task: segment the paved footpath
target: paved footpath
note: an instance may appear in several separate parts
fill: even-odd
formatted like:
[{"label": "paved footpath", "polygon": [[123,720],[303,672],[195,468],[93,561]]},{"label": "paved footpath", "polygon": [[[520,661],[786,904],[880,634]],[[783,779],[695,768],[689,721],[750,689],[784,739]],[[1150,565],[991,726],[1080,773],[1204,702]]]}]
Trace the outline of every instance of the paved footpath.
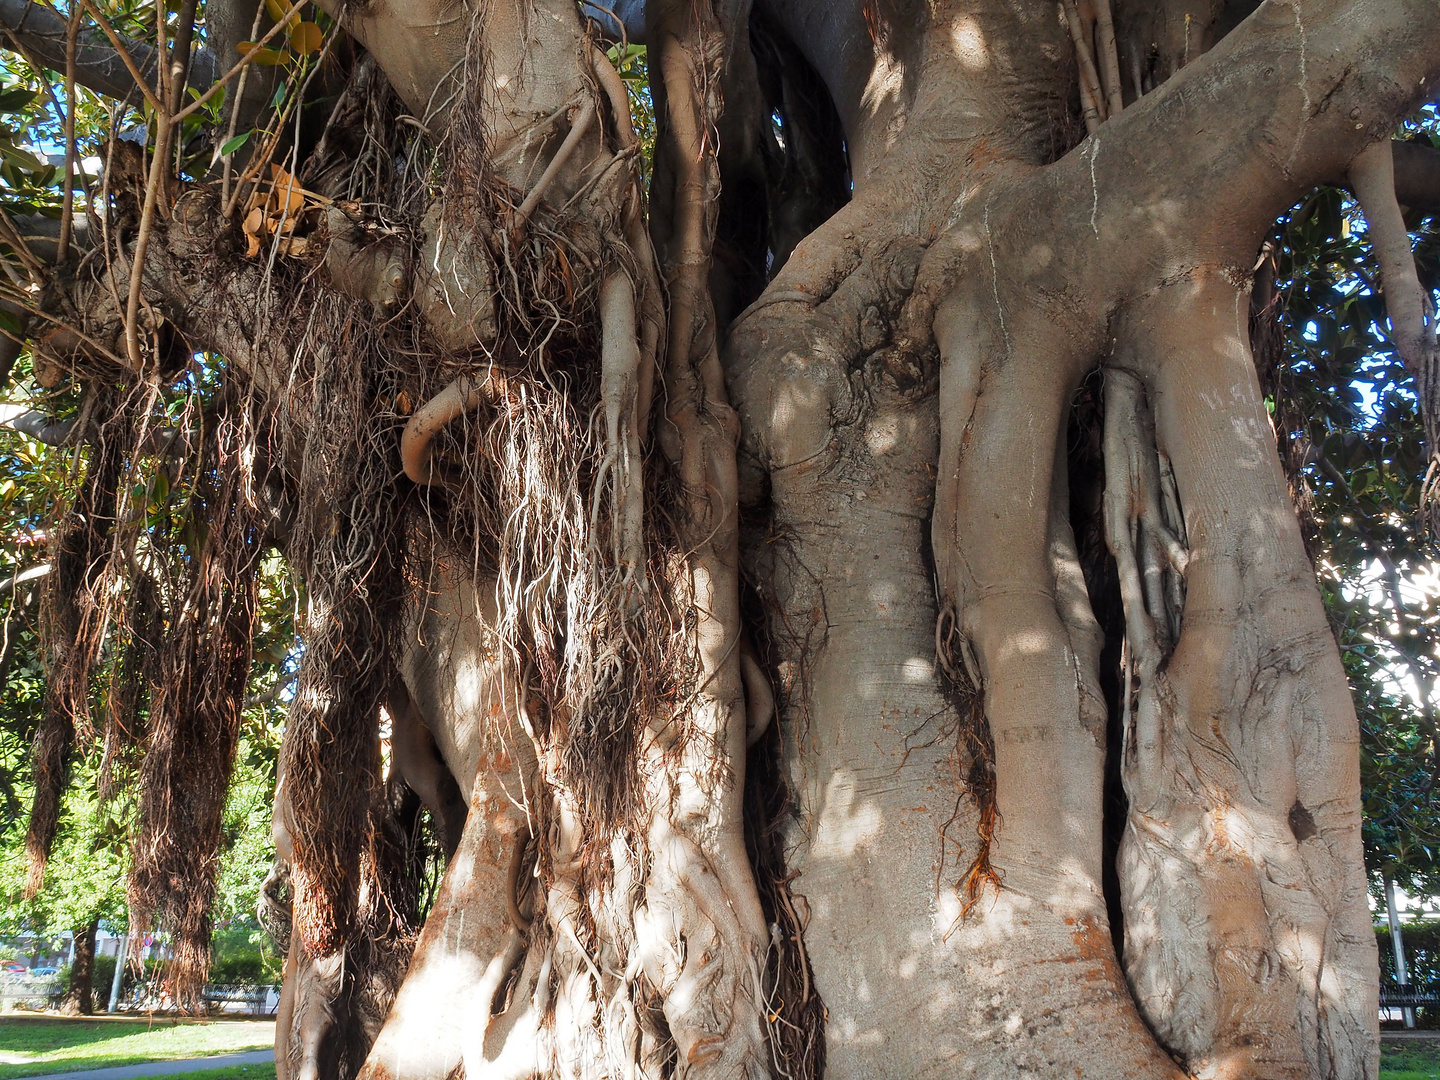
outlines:
[{"label": "paved footpath", "polygon": [[274,1061],[273,1050],[268,1050],[208,1056],[199,1058],[154,1062],[90,1070],[59,1073],[24,1078],[24,1080],[132,1080],[243,1065],[264,1064]]}]

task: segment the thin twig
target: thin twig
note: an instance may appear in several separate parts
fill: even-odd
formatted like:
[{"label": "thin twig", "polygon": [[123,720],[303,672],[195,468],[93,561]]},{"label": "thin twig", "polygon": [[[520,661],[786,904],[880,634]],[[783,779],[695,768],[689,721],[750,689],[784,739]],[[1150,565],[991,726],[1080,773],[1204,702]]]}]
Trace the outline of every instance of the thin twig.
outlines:
[{"label": "thin twig", "polygon": [[8,215],[0,210],[0,239],[11,246],[21,260],[25,264],[37,281],[44,279],[44,264],[33,252],[16,230]]},{"label": "thin twig", "polygon": [[143,269],[157,205],[168,175],[168,158],[173,127],[169,121],[168,110],[169,87],[168,64],[164,24],[164,8],[157,13],[157,67],[161,76],[161,90],[166,100],[156,100],[156,141],[147,179],[146,190],[131,268],[124,326],[127,356],[133,369],[139,373],[144,363],[140,353],[138,325],[143,279]]},{"label": "thin twig", "polygon": [[163,104],[146,79],[121,38],[110,23],[98,9],[93,0],[79,0],[105,34],[115,49],[144,96],[146,101],[157,114],[163,113]]},{"label": "thin twig", "polygon": [[197,0],[183,0],[179,13],[176,33],[170,59],[170,81],[169,108],[172,124],[181,119],[176,113],[183,99],[189,71],[191,46],[193,35]]},{"label": "thin twig", "polygon": [[36,74],[53,107],[57,124],[63,125],[65,111],[44,73],[48,68],[37,60],[12,29],[7,26],[0,26],[1,30],[9,40],[11,44]]},{"label": "thin twig", "polygon": [[143,364],[139,346],[138,320],[143,278],[143,266],[153,225],[156,206],[167,169],[171,127],[168,123],[159,123],[156,144],[147,179],[145,202],[142,211],[131,268],[125,318],[125,337],[127,355],[134,371],[141,371]]},{"label": "thin twig", "polygon": [[[314,67],[295,93],[288,95],[285,107],[277,121],[274,134],[270,136],[263,149],[256,154],[242,174],[222,211],[222,217],[228,220],[234,212],[245,186],[271,159],[289,119],[291,111],[301,102],[311,82],[321,68],[338,34],[326,42]],[[316,198],[315,193],[306,193]]]},{"label": "thin twig", "polygon": [[[251,67],[247,64],[241,74],[231,106],[228,128],[225,140],[219,148],[226,146],[234,139]],[[229,205],[231,175],[234,151],[223,155],[221,202],[222,208]],[[257,4],[250,39],[254,40],[259,31],[264,11],[264,4]]]},{"label": "thin twig", "polygon": [[[187,83],[197,4],[197,0],[183,0],[179,11],[175,38],[170,53],[168,93],[166,97],[168,112],[173,116],[183,100]],[[176,152],[175,173],[179,175],[183,159],[183,141],[176,138]],[[169,207],[168,191],[163,206]],[[168,168],[165,177],[168,185]],[[171,127],[175,126],[172,118]]]}]

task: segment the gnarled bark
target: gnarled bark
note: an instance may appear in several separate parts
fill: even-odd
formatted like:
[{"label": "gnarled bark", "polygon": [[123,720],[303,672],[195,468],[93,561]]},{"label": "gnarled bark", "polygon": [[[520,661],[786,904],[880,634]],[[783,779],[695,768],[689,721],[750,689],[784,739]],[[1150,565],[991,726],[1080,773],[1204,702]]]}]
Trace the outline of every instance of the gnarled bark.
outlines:
[{"label": "gnarled bark", "polygon": [[[327,10],[367,49],[308,169],[300,226],[274,225],[259,256],[246,256],[214,190],[186,184],[155,221],[139,282],[147,305],[248,376],[284,419],[281,458],[301,489],[292,550],[310,577],[307,652],[276,819],[295,909],[279,1038],[282,1077],[788,1076],[790,1046],[825,1035],[828,1076],[1353,1077],[1375,1061],[1374,959],[1360,856],[1354,715],[1286,495],[1246,342],[1248,271],[1266,228],[1311,185],[1351,172],[1362,200],[1392,208],[1393,176],[1366,168],[1440,69],[1440,20],[1429,0],[1270,0],[1242,22],[1222,3],[843,3],[651,1],[642,13],[657,124],[648,236],[637,137],[619,78],[570,0],[497,0],[470,12],[381,1]],[[123,304],[142,201],[159,198],[120,150],[108,259],[58,283],[86,324],[35,331],[50,363],[128,363],[141,326]],[[1124,625],[1100,625],[1072,517],[1071,401],[1096,369],[1104,370],[1104,535],[1116,562]],[[378,903],[404,880],[388,840],[423,800],[446,838],[447,876],[418,939],[407,907]],[[747,767],[770,747],[795,797],[783,872],[746,813]],[[1106,757],[1118,755],[1128,809],[1110,895],[1105,841]],[[382,697],[392,708],[395,773],[381,790],[378,716]],[[404,980],[356,975],[360,944],[392,976],[414,941]],[[854,197],[824,222],[849,185],[820,177],[823,162],[848,164]],[[745,217],[744,192],[771,199],[763,224]],[[1124,637],[1122,669],[1108,672],[1106,631]],[[1394,311],[1420,349],[1434,329]],[[279,333],[252,332],[279,310]]]}]

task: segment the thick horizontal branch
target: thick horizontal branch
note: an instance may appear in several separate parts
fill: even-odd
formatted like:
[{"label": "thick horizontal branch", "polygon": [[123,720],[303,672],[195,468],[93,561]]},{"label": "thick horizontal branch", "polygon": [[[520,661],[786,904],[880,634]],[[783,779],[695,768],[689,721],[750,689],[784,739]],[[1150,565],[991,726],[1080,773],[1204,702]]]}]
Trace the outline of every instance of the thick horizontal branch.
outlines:
[{"label": "thick horizontal branch", "polygon": [[[1440,77],[1440,9],[1430,0],[1315,0],[1305,6],[1303,27],[1292,7],[1267,3],[1205,55],[1123,112],[1059,161],[1014,188],[1006,241],[1022,249],[1029,243],[1054,254],[1027,277],[1026,290],[1074,295],[1073,268],[1103,258],[1106,272],[1089,275],[1102,310],[1204,264],[1229,266],[1239,277],[1249,270],[1255,250],[1277,217],[1318,183],[1342,183],[1350,165],[1367,146],[1390,135]],[[1418,201],[1430,182],[1428,160],[1417,155],[1404,169],[1405,198]],[[990,230],[1002,219],[999,199],[988,209]]]},{"label": "thick horizontal branch", "polygon": [[[0,26],[22,44],[37,61],[58,72],[66,70],[66,21],[48,7],[25,0],[0,0]],[[93,28],[81,32],[78,39],[76,79],[80,84],[102,95],[123,99],[137,92],[137,87],[123,60],[101,30]],[[202,90],[213,84],[218,75],[215,57],[206,49],[196,49],[191,59],[188,85]],[[156,49],[143,43],[123,38],[128,51],[155,90]],[[0,47],[10,47],[9,36],[0,34]]]},{"label": "thick horizontal branch", "polygon": [[42,412],[23,405],[5,403],[0,405],[0,425],[7,426],[44,444],[54,446],[63,446],[67,444],[74,428],[74,420],[55,421]]},{"label": "thick horizontal branch", "polygon": [[0,582],[0,595],[7,595],[20,585],[46,577],[51,571],[51,563],[42,563],[24,570]]}]

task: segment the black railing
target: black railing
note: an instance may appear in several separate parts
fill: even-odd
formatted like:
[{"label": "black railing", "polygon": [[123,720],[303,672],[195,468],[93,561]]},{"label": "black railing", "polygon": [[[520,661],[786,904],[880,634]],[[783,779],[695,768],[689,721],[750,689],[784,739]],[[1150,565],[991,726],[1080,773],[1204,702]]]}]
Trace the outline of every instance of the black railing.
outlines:
[{"label": "black railing", "polygon": [[1380,1007],[1440,1007],[1440,987],[1410,987],[1402,988],[1382,986],[1380,992]]},{"label": "black railing", "polygon": [[212,984],[206,986],[203,993],[204,999],[209,1005],[230,1004],[240,1004],[248,1006],[248,1011],[253,1015],[265,1015],[275,1009],[266,1010],[266,1003],[272,987],[268,985],[245,984],[237,985]]}]

